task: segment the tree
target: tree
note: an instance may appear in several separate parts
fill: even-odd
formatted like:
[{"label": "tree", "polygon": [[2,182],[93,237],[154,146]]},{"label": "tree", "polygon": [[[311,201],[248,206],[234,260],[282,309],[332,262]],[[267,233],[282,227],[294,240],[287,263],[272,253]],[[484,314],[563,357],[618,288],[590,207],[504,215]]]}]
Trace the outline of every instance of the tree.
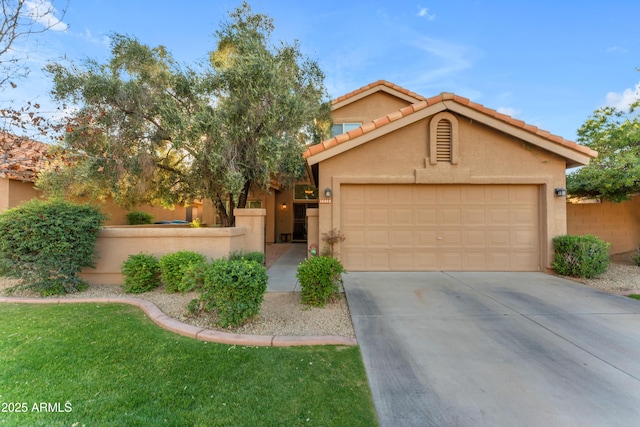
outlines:
[{"label": "tree", "polygon": [[230,19],[216,32],[217,46],[204,70],[181,67],[163,47],[151,48],[130,37],[119,35],[112,36],[112,58],[106,65],[87,60],[81,68],[51,63],[47,68],[54,80],[55,98],[77,105],[79,111],[67,127],[66,147],[84,153],[88,156],[63,174],[46,175],[40,183],[46,189],[72,188],[101,197],[112,195],[123,207],[145,202],[182,203],[204,197],[213,201],[224,227],[234,225],[233,207],[245,207],[250,188],[268,191],[272,178],[284,183],[300,178],[304,171],[302,155],[308,141],[320,139],[317,123],[328,121],[329,108],[325,101],[324,76],[316,62],[303,57],[297,44],[268,45],[274,22],[265,15],[252,13],[246,2],[230,14]]},{"label": "tree", "polygon": [[640,102],[636,101],[627,112],[610,107],[605,107],[598,110],[586,121],[578,131],[578,142],[598,151],[598,157],[590,161],[589,165],[569,174],[567,178],[567,188],[570,195],[580,197],[601,198],[616,202],[627,200],[634,194],[640,193],[640,119],[636,111],[640,106]]},{"label": "tree", "polygon": [[[56,10],[50,1],[10,0],[0,0],[0,7],[2,11],[2,21],[0,25],[0,90],[9,81],[15,88],[15,83],[11,79],[25,76],[29,71],[25,64],[26,56],[22,56],[14,49],[23,41],[27,41],[31,35],[41,33],[53,29],[66,29],[66,25],[56,17]],[[63,9],[62,18],[66,14]],[[34,26],[37,22],[38,26]]]},{"label": "tree", "polygon": [[[26,62],[28,49],[20,49],[24,43],[32,42],[32,36],[51,30],[64,30],[67,26],[61,21],[66,11],[61,12],[61,18],[56,17],[57,12],[51,1],[41,0],[0,0],[0,8],[2,12],[2,19],[0,23],[0,92],[9,87],[16,88],[16,80],[26,76],[29,71]],[[22,180],[32,180],[37,171],[37,165],[46,160],[46,145],[38,143],[25,135],[28,129],[39,136],[56,134],[59,128],[57,124],[48,121],[38,113],[40,106],[36,103],[29,102],[23,106],[15,107],[12,100],[4,98],[0,107],[0,175]],[[19,131],[24,134],[15,135]]]}]

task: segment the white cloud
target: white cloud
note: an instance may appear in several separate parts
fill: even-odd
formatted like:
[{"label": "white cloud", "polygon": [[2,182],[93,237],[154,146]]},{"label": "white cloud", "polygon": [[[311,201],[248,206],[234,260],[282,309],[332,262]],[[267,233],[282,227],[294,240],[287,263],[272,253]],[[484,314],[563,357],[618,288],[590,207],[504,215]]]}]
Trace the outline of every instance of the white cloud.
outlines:
[{"label": "white cloud", "polygon": [[520,115],[521,111],[510,107],[499,107],[497,110],[498,113],[504,114],[512,117],[516,117]]},{"label": "white cloud", "polygon": [[633,88],[629,88],[625,89],[622,93],[611,92],[607,93],[606,98],[605,106],[612,107],[621,110],[627,110],[631,104],[640,99],[640,82]]},{"label": "white cloud", "polygon": [[49,0],[33,0],[31,1],[25,1],[26,11],[27,15],[34,21],[40,24],[46,28],[53,31],[65,31],[68,29],[68,25],[60,20],[55,15],[57,11]]},{"label": "white cloud", "polygon": [[422,69],[427,70],[420,78],[423,82],[430,82],[444,78],[451,79],[456,73],[471,67],[476,53],[470,47],[428,37],[420,37],[413,42],[414,46],[430,54],[433,59],[440,63],[436,65],[432,64],[430,60],[421,65]]},{"label": "white cloud", "polygon": [[612,46],[606,50],[607,53],[611,53],[626,54],[628,51],[628,49],[618,46]]},{"label": "white cloud", "polygon": [[436,17],[436,15],[434,14],[430,14],[428,8],[420,8],[420,9],[417,15],[419,17],[423,17],[430,21],[434,21]]}]

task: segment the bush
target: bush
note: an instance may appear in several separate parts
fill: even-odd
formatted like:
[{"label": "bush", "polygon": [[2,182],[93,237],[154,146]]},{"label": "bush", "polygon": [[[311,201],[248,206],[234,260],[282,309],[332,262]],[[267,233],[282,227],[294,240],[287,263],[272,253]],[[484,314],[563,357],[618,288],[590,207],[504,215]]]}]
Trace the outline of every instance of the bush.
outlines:
[{"label": "bush", "polygon": [[178,288],[178,292],[184,293],[199,289],[203,287],[204,283],[205,274],[208,266],[208,263],[203,259],[204,261],[189,265],[184,271],[184,274]]},{"label": "bush", "polygon": [[636,264],[636,265],[640,266],[640,244],[637,249],[638,254],[634,255],[633,259]]},{"label": "bush", "polygon": [[152,224],[154,219],[153,215],[145,212],[139,211],[133,211],[127,214],[127,221],[128,225],[135,225]]},{"label": "bush", "polygon": [[553,266],[558,273],[562,275],[575,277],[590,278],[603,274],[607,270],[610,260],[608,251],[610,244],[593,235],[577,236],[564,235],[553,238],[553,246],[555,253]]},{"label": "bush", "polygon": [[154,289],[159,286],[160,267],[158,261],[153,255],[142,253],[134,255],[129,255],[128,259],[124,261],[121,267],[121,271],[124,277],[124,283],[123,288],[125,293],[143,293]]},{"label": "bush", "polygon": [[204,255],[191,251],[181,251],[165,255],[159,259],[161,278],[167,292],[171,293],[179,291],[186,292],[183,290],[182,282],[185,276],[185,273],[192,265],[206,262],[206,258]]},{"label": "bush", "polygon": [[228,256],[228,260],[242,260],[242,259],[250,261],[254,261],[260,264],[265,265],[265,254],[261,252],[252,252],[244,253],[241,251],[237,251],[232,253]]},{"label": "bush", "polygon": [[329,299],[333,298],[339,293],[339,287],[342,283],[341,274],[345,272],[341,263],[336,259],[332,257],[321,256],[308,258],[298,266],[297,272],[296,276],[301,286],[301,295],[302,303],[313,306],[321,307],[325,305]]},{"label": "bush", "polygon": [[244,259],[233,260],[219,259],[210,264],[206,271],[200,301],[206,311],[216,309],[218,316],[218,324],[223,327],[238,326],[250,317],[258,314],[262,303],[267,286],[267,279],[266,269],[257,262]]},{"label": "bush", "polygon": [[94,267],[94,251],[97,235],[102,223],[106,218],[96,206],[77,204],[61,200],[43,201],[39,199],[35,199],[0,214],[0,257],[8,274],[26,280],[24,287],[33,289],[44,295],[62,294],[86,289],[86,283],[77,276],[83,267]]}]

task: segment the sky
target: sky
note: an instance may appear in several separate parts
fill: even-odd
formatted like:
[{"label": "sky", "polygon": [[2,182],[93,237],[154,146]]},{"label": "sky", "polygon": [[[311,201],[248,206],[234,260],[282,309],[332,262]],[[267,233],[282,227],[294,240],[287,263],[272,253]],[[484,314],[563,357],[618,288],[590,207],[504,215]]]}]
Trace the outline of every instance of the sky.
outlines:
[{"label": "sky", "polygon": [[[638,0],[605,1],[433,0],[329,0],[319,1],[251,0],[253,11],[269,15],[274,21],[273,41],[298,42],[304,55],[319,62],[324,74],[330,100],[382,78],[426,97],[452,92],[571,140],[576,140],[576,132],[595,110],[604,106],[626,107],[640,92],[640,33],[637,22],[640,11]],[[193,65],[206,60],[208,52],[215,48],[215,32],[228,17],[228,13],[240,5],[240,0],[68,0],[54,0],[55,14],[46,18],[52,30],[36,36],[16,47],[25,56],[32,71],[28,78],[17,81],[18,87],[0,92],[0,101],[38,102],[44,111],[53,112],[57,108],[50,100],[51,81],[40,69],[49,61],[71,60],[79,64],[88,58],[104,62],[110,57],[109,34],[127,34],[150,46],[164,45],[182,65]],[[45,4],[45,0],[31,0],[28,5]]]}]

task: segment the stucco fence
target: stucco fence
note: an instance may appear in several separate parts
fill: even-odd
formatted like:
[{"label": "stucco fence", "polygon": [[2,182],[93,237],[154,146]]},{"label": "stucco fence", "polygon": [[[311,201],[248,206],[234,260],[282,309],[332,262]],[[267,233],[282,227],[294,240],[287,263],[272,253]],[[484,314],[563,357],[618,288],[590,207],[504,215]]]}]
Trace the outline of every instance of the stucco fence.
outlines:
[{"label": "stucco fence", "polygon": [[200,228],[164,226],[138,227],[116,226],[106,227],[98,233],[96,248],[96,269],[84,268],[80,276],[89,283],[121,285],[124,281],[120,271],[122,263],[132,254],[148,253],[158,257],[182,250],[189,250],[204,254],[209,260],[226,256],[234,252],[264,252],[266,209],[237,209],[234,211],[236,218],[236,226],[225,228],[204,227]]},{"label": "stucco fence", "polygon": [[610,254],[617,254],[635,250],[640,242],[640,195],[636,195],[632,200],[620,203],[604,201],[598,204],[595,200],[590,203],[567,203],[567,233],[571,235],[581,235],[592,234],[611,244]]}]

